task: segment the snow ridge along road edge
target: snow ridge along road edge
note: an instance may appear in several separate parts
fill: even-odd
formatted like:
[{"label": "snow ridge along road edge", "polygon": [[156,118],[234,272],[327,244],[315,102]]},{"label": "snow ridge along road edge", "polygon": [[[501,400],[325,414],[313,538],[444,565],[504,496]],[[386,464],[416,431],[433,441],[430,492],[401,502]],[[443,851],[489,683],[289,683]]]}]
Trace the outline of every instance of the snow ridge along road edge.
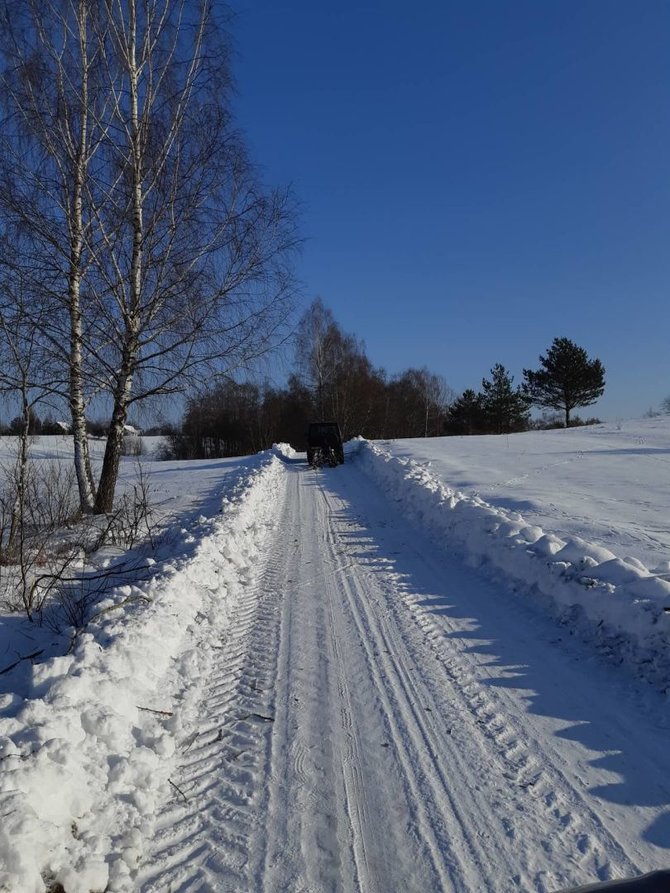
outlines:
[{"label": "snow ridge along road edge", "polygon": [[222,501],[221,513],[213,518],[198,517],[184,534],[184,542],[193,544],[187,557],[169,559],[150,580],[120,589],[116,596],[119,607],[82,633],[73,652],[34,666],[31,696],[0,695],[0,890],[15,893],[44,893],[45,885],[59,882],[70,893],[88,893],[92,890],[129,890],[156,820],[156,805],[168,799],[175,760],[175,740],[197,705],[197,694],[242,591],[249,585],[266,537],[274,525],[284,486],[285,467],[275,452],[269,451],[247,460]]},{"label": "snow ridge along road edge", "polygon": [[635,559],[618,557],[605,548],[576,537],[566,540],[527,523],[520,514],[494,507],[478,497],[471,497],[450,488],[429,471],[430,464],[393,456],[379,444],[360,439],[349,444],[349,454],[414,521],[426,527],[442,545],[464,557],[468,564],[499,580],[501,572],[514,588],[539,600],[555,617],[598,646],[599,650],[618,663],[626,662],[632,671],[666,692],[670,689],[670,586],[666,567],[651,570]]}]

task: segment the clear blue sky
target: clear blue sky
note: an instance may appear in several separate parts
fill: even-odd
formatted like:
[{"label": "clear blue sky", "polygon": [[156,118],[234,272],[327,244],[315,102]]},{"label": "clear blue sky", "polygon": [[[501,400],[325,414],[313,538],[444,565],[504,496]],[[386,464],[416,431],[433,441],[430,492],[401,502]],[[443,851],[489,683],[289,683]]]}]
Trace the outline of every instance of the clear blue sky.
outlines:
[{"label": "clear blue sky", "polygon": [[292,183],[303,205],[302,230],[307,240],[299,266],[307,301],[319,294],[344,328],[364,339],[371,361],[392,373],[423,364],[444,376],[453,389],[476,388],[495,362],[502,362],[520,382],[523,367],[534,367],[555,336],[568,336],[603,361],[607,371],[606,396],[590,410],[609,420],[640,415],[670,393],[670,4],[667,0],[439,0],[324,3],[316,0],[234,0],[238,118],[269,183]]}]

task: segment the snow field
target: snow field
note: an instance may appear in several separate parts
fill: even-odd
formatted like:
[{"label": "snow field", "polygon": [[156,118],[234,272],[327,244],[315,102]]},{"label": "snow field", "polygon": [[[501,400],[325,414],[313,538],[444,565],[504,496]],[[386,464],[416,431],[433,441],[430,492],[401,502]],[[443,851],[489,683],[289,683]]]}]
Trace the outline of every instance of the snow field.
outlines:
[{"label": "snow field", "polygon": [[175,762],[174,741],[193,708],[193,696],[208,673],[217,642],[244,587],[248,585],[278,503],[284,469],[278,457],[270,452],[248,460],[223,498],[219,517],[197,517],[183,534],[194,545],[189,558],[168,560],[148,582],[118,588],[100,609],[109,609],[79,637],[73,652],[33,666],[31,690],[23,697],[11,692],[0,696],[0,890],[22,893],[43,893],[46,883],[58,881],[70,893],[134,890],[133,878],[156,819],[157,805],[166,800],[171,789],[170,775]]},{"label": "snow field", "polygon": [[430,463],[430,472],[450,488],[470,496],[478,496],[491,505],[522,514],[528,524],[553,533],[566,540],[575,536],[606,547],[618,557],[632,556],[651,569],[670,558],[670,526],[667,521],[668,491],[667,482],[670,469],[670,415],[664,417],[628,420],[620,423],[502,435],[403,439],[383,444],[392,455]]},{"label": "snow field", "polygon": [[353,446],[363,467],[402,510],[434,533],[443,547],[456,550],[472,567],[480,568],[491,577],[509,581],[513,587],[540,599],[557,618],[578,630],[580,635],[593,641],[618,661],[626,661],[638,673],[663,690],[670,686],[670,569],[667,560],[650,570],[636,558],[620,558],[608,549],[578,537],[562,538],[535,525],[529,525],[519,513],[493,506],[477,496],[470,496],[449,487],[431,471],[431,462],[396,456],[383,446],[367,441],[359,441]]}]

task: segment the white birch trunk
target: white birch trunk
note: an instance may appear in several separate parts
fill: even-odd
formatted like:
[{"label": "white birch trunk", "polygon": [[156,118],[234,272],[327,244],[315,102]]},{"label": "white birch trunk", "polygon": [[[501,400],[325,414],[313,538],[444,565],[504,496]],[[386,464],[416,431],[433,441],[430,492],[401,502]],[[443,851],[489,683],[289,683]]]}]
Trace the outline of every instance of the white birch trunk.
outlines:
[{"label": "white birch trunk", "polygon": [[114,392],[114,408],[108,436],[95,506],[96,513],[106,513],[112,510],[116,483],[123,444],[124,426],[126,422],[139,341],[142,264],[143,217],[143,198],[142,181],[143,167],[139,104],[139,71],[136,54],[137,42],[137,17],[136,0],[129,0],[129,36],[127,50],[127,59],[130,99],[130,158],[132,181],[132,248],[128,304],[125,315],[125,327],[121,366],[117,378],[117,385]]},{"label": "white birch trunk", "polygon": [[81,95],[80,131],[74,166],[70,215],[70,257],[68,291],[68,300],[70,320],[69,387],[69,400],[73,431],[74,463],[79,492],[81,511],[90,512],[94,506],[94,487],[86,426],[83,378],[81,284],[84,235],[83,212],[83,193],[86,175],[88,144],[88,66],[86,0],[79,0],[78,19],[82,72]]}]

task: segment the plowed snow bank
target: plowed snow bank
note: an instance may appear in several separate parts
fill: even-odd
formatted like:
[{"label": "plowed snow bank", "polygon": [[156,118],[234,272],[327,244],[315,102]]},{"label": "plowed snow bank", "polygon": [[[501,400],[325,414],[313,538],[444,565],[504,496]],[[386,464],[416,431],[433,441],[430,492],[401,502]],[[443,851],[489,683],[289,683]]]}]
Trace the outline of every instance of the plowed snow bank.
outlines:
[{"label": "plowed snow bank", "polygon": [[578,538],[562,539],[536,526],[529,526],[520,514],[493,507],[478,497],[468,496],[446,486],[428,470],[429,463],[395,457],[378,445],[363,440],[356,452],[362,465],[393,499],[415,520],[431,529],[447,548],[457,551],[473,566],[498,579],[502,574],[513,586],[541,599],[559,619],[595,641],[618,661],[627,661],[640,674],[663,689],[670,685],[670,578],[666,567],[650,570],[634,559],[622,559],[603,547]]},{"label": "plowed snow bank", "polygon": [[247,585],[267,531],[274,521],[285,470],[281,461],[270,451],[248,461],[222,501],[221,514],[213,519],[199,518],[185,535],[195,544],[189,559],[172,559],[147,583],[119,588],[100,621],[80,636],[74,652],[33,667],[31,690],[19,695],[0,695],[0,889],[17,893],[44,893],[45,883],[58,881],[70,893],[133,889],[132,876],[141,858],[143,843],[150,835],[158,796],[169,788],[175,738],[190,707],[189,691],[205,674],[240,587]]}]

